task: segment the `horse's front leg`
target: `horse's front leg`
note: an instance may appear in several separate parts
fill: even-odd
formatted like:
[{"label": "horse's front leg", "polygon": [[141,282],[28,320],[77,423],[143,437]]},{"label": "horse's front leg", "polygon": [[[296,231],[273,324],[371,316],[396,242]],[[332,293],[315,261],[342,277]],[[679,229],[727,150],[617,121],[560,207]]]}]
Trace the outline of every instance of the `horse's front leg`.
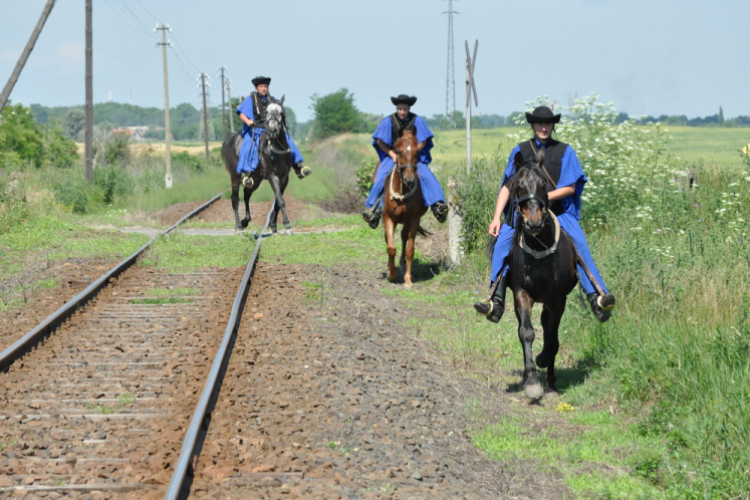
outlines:
[{"label": "horse's front leg", "polygon": [[565,309],[566,303],[564,298],[551,306],[545,305],[543,310],[541,319],[544,332],[544,346],[542,350],[535,360],[538,367],[547,369],[547,375],[546,379],[549,388],[556,392],[555,360],[557,354],[559,350],[559,340],[558,335],[559,329],[559,325]]},{"label": "horse's front leg", "polygon": [[413,221],[409,224],[404,226],[401,233],[402,239],[402,250],[401,265],[405,267],[404,276],[405,288],[412,288],[412,281],[411,276],[415,245],[415,240],[418,227],[418,222],[416,225]]},{"label": "horse's front leg", "polygon": [[275,195],[276,207],[274,214],[272,226],[273,233],[277,233],[277,223],[278,211],[281,211],[283,218],[283,223],[287,231],[287,235],[291,233],[291,228],[285,209],[285,203],[282,194],[279,178],[274,174],[272,174],[269,179]]},{"label": "horse's front leg", "polygon": [[398,276],[395,264],[395,259],[397,251],[394,235],[395,228],[395,224],[386,211],[383,216],[383,223],[385,231],[385,238],[389,257],[388,264],[388,280],[391,282],[395,282]]},{"label": "horse's front leg", "polygon": [[523,378],[525,395],[532,400],[537,400],[543,396],[543,389],[537,377],[537,372],[536,367],[532,358],[532,345],[535,338],[535,334],[533,326],[531,322],[531,313],[533,301],[523,290],[515,293],[514,299],[516,316],[519,324],[518,333],[524,356],[524,367]]}]

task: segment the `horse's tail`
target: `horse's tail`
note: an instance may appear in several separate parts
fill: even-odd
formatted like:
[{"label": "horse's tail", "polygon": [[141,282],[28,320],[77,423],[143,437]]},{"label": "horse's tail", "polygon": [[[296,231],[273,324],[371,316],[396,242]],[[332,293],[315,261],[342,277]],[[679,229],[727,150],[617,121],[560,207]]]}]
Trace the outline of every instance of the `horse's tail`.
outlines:
[{"label": "horse's tail", "polygon": [[230,176],[236,174],[237,165],[239,160],[239,151],[242,140],[241,135],[239,131],[230,135],[224,142],[222,146],[222,158],[226,169]]},{"label": "horse's tail", "polygon": [[485,254],[488,261],[491,265],[494,253],[494,248],[497,240],[497,236],[490,235],[487,242],[485,249]]},{"label": "horse's tail", "polygon": [[430,232],[423,228],[424,227],[419,226],[417,230],[417,233],[422,236],[427,237],[428,237],[434,234]]}]

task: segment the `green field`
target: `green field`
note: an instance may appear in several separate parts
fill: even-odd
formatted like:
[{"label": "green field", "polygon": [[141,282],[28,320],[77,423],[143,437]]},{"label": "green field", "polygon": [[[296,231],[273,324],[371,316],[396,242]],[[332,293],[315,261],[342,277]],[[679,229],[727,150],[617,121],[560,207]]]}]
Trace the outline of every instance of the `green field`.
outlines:
[{"label": "green field", "polygon": [[[562,325],[558,373],[559,401],[539,407],[512,395],[521,361],[514,316],[508,311],[498,327],[477,316],[470,304],[486,293],[488,265],[479,251],[467,254],[460,266],[446,267],[438,256],[417,255],[422,273],[411,291],[395,286],[383,289],[418,311],[434,311],[404,326],[429,341],[455,373],[489,388],[488,396],[508,398],[504,412],[487,411],[482,395],[465,400],[472,417],[470,432],[473,442],[508,469],[523,463],[560,475],[577,498],[747,499],[750,480],[750,362],[750,247],[746,222],[750,220],[750,163],[743,163],[738,150],[750,141],[750,129],[668,127],[672,139],[663,163],[672,168],[696,168],[699,189],[680,189],[668,174],[652,172],[651,165],[634,165],[637,190],[626,192],[628,199],[609,199],[612,215],[601,225],[584,224],[596,262],[619,303],[610,322],[597,324],[572,292]],[[174,189],[139,193],[84,217],[66,212],[43,187],[70,173],[27,172],[25,199],[4,202],[4,217],[15,220],[14,229],[1,237],[3,278],[21,272],[21,258],[36,252],[49,260],[125,253],[142,241],[85,227],[122,216],[122,206],[137,205],[148,211],[180,201],[206,199],[228,183],[222,168],[216,166],[182,177]],[[368,230],[356,215],[304,222],[309,227],[336,225],[343,230],[332,235],[302,235],[268,240],[261,257],[285,262],[384,270],[385,254],[381,232]],[[292,178],[290,192],[302,200],[322,200],[353,180],[353,171],[362,161],[375,162],[368,135],[347,135],[307,146],[305,153],[316,173],[302,183]],[[162,239],[149,254],[149,262],[180,271],[204,265],[237,266],[249,255],[248,237],[217,238],[177,236]],[[516,129],[476,130],[473,136],[474,164],[495,172],[512,145],[506,137]],[[437,132],[433,151],[439,178],[462,171],[465,156],[464,131]],[[495,196],[496,186],[481,186]],[[482,232],[489,221],[479,220]]]}]

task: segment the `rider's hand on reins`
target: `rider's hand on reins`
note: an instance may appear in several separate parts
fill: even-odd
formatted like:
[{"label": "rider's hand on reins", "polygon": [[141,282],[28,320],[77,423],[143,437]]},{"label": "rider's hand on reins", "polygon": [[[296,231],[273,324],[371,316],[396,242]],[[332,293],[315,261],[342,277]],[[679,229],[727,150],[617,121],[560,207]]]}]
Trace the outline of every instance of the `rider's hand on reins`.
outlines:
[{"label": "rider's hand on reins", "polygon": [[397,163],[398,158],[397,154],[393,151],[391,151],[388,153],[391,158],[395,164],[396,163]]}]

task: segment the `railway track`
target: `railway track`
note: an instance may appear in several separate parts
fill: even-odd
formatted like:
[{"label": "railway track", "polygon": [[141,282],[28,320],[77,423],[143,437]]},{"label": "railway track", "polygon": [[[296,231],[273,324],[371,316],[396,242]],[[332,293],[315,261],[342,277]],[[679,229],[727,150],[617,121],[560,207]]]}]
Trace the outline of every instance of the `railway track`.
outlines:
[{"label": "railway track", "polygon": [[[260,240],[243,277],[234,270],[214,270],[200,273],[178,274],[131,266],[148,245],[94,283],[0,355],[2,407],[0,411],[0,497],[21,498],[77,497],[106,498],[164,498],[179,498],[190,473],[191,458],[200,450],[206,419],[210,415],[258,253]],[[155,294],[168,294],[169,300],[154,300]],[[165,231],[171,231],[195,212]]]}]

